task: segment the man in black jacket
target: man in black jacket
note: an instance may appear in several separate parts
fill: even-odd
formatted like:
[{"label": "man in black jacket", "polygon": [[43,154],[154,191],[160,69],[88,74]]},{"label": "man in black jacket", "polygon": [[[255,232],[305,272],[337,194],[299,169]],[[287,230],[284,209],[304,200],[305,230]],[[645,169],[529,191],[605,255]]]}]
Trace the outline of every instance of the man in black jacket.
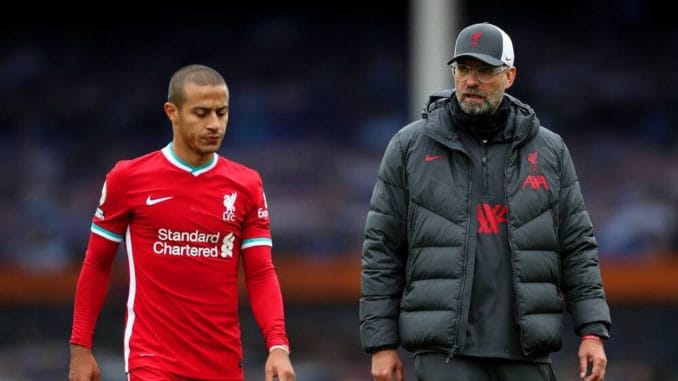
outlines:
[{"label": "man in black jacket", "polygon": [[455,90],[432,95],[421,118],[400,130],[391,140],[382,159],[367,218],[362,259],[362,288],[360,304],[361,337],[364,350],[372,355],[372,375],[376,381],[403,380],[402,364],[397,351],[399,345],[414,353],[416,379],[428,381],[496,381],[555,380],[549,354],[560,349],[563,311],[570,312],[576,333],[582,338],[578,353],[580,377],[587,381],[603,381],[607,361],[603,345],[611,323],[598,266],[597,245],[570,154],[561,137],[541,126],[532,108],[504,92],[516,79],[512,41],[504,31],[490,23],[468,25],[457,37],[453,59],[449,61],[455,80]]}]

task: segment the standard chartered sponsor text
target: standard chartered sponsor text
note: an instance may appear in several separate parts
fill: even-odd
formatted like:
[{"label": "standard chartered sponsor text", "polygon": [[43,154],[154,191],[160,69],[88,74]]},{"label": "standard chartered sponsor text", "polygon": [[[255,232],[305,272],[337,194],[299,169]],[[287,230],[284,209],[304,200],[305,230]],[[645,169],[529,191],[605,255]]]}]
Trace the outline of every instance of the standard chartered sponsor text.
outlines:
[{"label": "standard chartered sponsor text", "polygon": [[158,229],[158,239],[162,241],[172,241],[202,243],[208,242],[209,243],[218,243],[219,241],[220,233],[216,233],[212,234],[201,232],[197,230],[190,232],[174,231],[164,228]]},{"label": "standard chartered sponsor text", "polygon": [[[166,228],[158,229],[158,239],[153,245],[153,252],[160,255],[186,256],[195,257],[219,257],[218,246],[220,242],[220,233],[218,232],[213,234],[201,232],[197,230],[189,232],[181,231],[175,231]],[[207,246],[195,246],[196,242],[198,244],[202,243],[215,244]]]}]

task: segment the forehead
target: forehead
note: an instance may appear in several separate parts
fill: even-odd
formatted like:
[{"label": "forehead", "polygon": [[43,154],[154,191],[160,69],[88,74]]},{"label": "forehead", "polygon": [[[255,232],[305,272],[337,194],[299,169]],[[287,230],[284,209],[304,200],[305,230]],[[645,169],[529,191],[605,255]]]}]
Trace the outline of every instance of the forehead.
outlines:
[{"label": "forehead", "polygon": [[185,103],[196,104],[209,103],[213,105],[218,104],[228,105],[229,93],[227,86],[225,84],[215,85],[200,85],[189,81],[184,86]]}]

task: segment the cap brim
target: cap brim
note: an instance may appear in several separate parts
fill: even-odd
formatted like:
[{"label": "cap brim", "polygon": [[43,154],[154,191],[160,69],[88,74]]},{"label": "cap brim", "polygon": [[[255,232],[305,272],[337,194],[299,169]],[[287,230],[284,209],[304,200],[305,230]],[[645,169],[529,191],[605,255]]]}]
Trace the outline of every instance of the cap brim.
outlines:
[{"label": "cap brim", "polygon": [[463,57],[470,57],[475,58],[493,66],[501,66],[507,64],[491,56],[485,54],[471,53],[463,53],[465,54],[460,54],[454,57],[448,61],[448,65]]}]

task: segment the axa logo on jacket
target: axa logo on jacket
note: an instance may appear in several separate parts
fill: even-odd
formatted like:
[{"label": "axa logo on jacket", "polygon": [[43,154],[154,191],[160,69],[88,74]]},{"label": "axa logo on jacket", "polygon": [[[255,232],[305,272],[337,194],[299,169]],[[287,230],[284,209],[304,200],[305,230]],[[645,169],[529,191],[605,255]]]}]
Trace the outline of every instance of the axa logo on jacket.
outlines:
[{"label": "axa logo on jacket", "polygon": [[537,190],[543,187],[548,190],[549,189],[549,185],[544,175],[540,172],[538,163],[539,153],[538,151],[534,151],[529,153],[527,158],[529,165],[529,174],[523,182],[521,190],[529,186],[529,189]]}]

